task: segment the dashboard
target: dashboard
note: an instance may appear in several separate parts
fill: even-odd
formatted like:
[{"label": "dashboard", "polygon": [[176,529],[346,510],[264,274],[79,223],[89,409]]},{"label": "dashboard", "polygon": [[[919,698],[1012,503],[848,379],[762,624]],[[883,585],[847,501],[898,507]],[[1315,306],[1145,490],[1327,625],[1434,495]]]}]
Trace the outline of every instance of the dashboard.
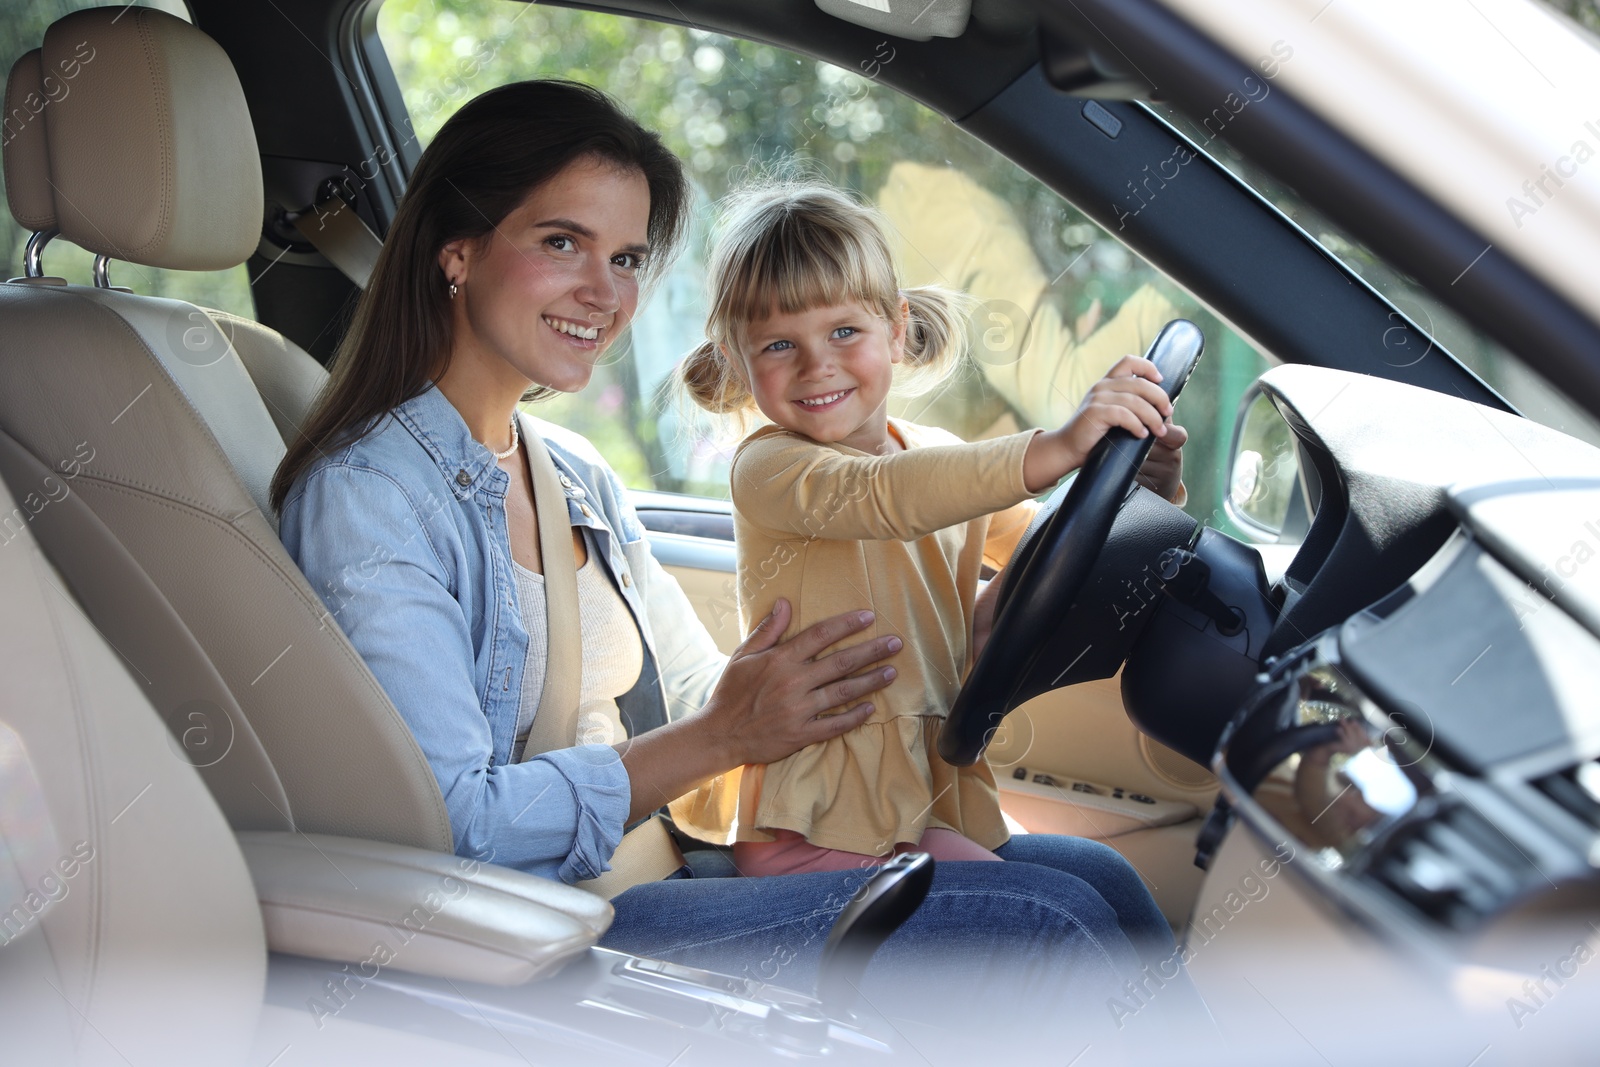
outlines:
[{"label": "dashboard", "polygon": [[1270,594],[1281,606],[1260,671],[1240,711],[1222,732],[1214,765],[1223,789],[1200,840],[1197,863],[1208,864],[1228,834],[1242,827],[1263,842],[1291,842],[1301,861],[1292,866],[1331,904],[1382,935],[1436,955],[1520,914],[1577,912],[1592,917],[1600,903],[1600,557],[1600,452],[1550,429],[1450,397],[1370,378],[1305,367],[1281,367],[1260,383],[1297,438],[1300,461],[1312,467],[1320,493],[1306,539]]}]

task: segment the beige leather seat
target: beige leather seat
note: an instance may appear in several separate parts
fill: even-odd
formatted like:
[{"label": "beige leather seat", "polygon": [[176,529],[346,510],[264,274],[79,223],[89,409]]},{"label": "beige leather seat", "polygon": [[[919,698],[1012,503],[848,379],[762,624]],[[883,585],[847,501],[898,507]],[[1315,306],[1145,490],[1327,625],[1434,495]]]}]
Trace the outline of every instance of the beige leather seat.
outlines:
[{"label": "beige leather seat", "polygon": [[[344,961],[370,960],[378,944],[404,944],[385,967],[455,980],[515,985],[543,975],[594,943],[611,921],[610,904],[577,888],[439,853],[338,837],[267,831],[234,835],[189,763],[191,754],[161,725],[135,676],[69,597],[27,527],[0,548],[0,670],[7,681],[0,722],[0,1058],[8,1064],[160,1064],[164,1067],[262,1064],[291,1042],[303,1045],[290,1063],[348,1062],[349,1049],[387,1048],[388,1063],[408,1046],[406,1033],[377,1033],[368,1022],[308,1017],[304,1004],[263,1007],[269,949]],[[21,501],[0,481],[0,513],[11,513]],[[421,1062],[440,1062],[438,1045]]]},{"label": "beige leather seat", "polygon": [[[0,286],[0,604],[0,662],[8,692],[0,708],[0,908],[0,1025],[8,1062],[251,1063],[260,1043],[303,1031],[305,1010],[261,1007],[267,949],[343,962],[365,961],[402,926],[406,943],[387,968],[453,980],[515,985],[542,976],[595,943],[611,922],[610,903],[582,890],[450,855],[450,835],[434,781],[403,724],[282,550],[255,500],[324,375],[314,362],[270,330],[231,316],[42,277]],[[243,112],[236,97],[208,119],[181,111],[197,85],[238,89],[224,58],[198,30],[156,12],[107,10],[74,16],[52,28],[41,55],[49,62],[53,43],[90,40],[107,69],[155,94],[153,143],[201,143]],[[53,172],[42,128],[6,144],[9,205],[23,224],[46,231],[56,226],[55,198],[82,205],[93,190]],[[214,649],[232,657],[283,638],[301,655],[279,686],[213,668]],[[141,263],[198,268],[247,254],[241,226],[225,252],[196,237],[144,244]],[[110,165],[177,173],[150,186],[156,202],[220,179],[172,160],[140,160],[140,145],[110,142]],[[108,256],[135,242],[135,223],[83,210],[63,227],[69,239]],[[40,51],[19,60],[7,84],[7,102],[37,86]],[[258,213],[259,184],[200,206]],[[99,98],[150,106],[113,81],[94,86]],[[67,134],[97,144],[109,134],[73,116]],[[319,1018],[315,1029],[333,1060],[342,1042],[324,1032],[346,1024]],[[151,324],[165,316],[185,324],[176,346]],[[352,1020],[353,1036],[367,1046],[374,1031]],[[109,407],[141,379],[131,403]],[[256,150],[232,125],[235,148]]]},{"label": "beige leather seat", "polygon": [[40,48],[36,48],[17,58],[7,79],[4,97],[4,114],[8,119],[5,134],[3,163],[8,205],[18,224],[34,235],[26,248],[28,275],[36,284],[65,284],[63,279],[43,277],[42,270],[35,270],[39,251],[57,232],[53,192],[50,187],[48,167],[48,146],[43,122],[34,112],[46,106]]},{"label": "beige leather seat", "polygon": [[[4,671],[6,696],[0,707],[0,963],[0,1038],[6,1063],[143,1063],[202,1064],[239,1062],[251,1045],[266,976],[266,948],[251,879],[229,827],[142,697],[139,684],[60,587],[26,528],[0,548],[0,671]],[[0,484],[0,507],[8,514],[21,503]]]},{"label": "beige leather seat", "polygon": [[[16,485],[21,508],[12,518],[45,534],[45,549],[166,718],[235,828],[298,829],[453,851],[448,818],[432,773],[405,724],[279,543],[267,501],[268,482],[323,373],[313,360],[268,329],[176,301],[74,284],[0,284],[0,471]],[[41,111],[44,138],[15,137],[6,147],[7,186],[14,215],[27,227],[54,221],[67,241],[118,260],[164,268],[214,270],[238,266],[257,245],[262,207],[259,158],[242,92],[226,55],[198,29],[161,11],[107,7],[70,14],[47,30],[40,58],[49,70],[87,41],[96,60],[82,65],[72,93]],[[20,62],[11,80],[35,78],[39,67]]]}]

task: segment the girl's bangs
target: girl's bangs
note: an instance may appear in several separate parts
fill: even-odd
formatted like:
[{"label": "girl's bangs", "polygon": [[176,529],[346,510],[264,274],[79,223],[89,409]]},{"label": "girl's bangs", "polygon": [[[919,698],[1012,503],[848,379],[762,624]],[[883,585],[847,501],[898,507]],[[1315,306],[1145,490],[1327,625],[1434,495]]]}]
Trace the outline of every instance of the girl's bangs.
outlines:
[{"label": "girl's bangs", "polygon": [[791,218],[786,225],[773,227],[726,265],[726,278],[714,316],[729,326],[732,333],[742,333],[743,327],[776,314],[794,314],[817,308],[855,302],[880,314],[899,305],[892,264],[857,235],[809,226],[796,226]]}]

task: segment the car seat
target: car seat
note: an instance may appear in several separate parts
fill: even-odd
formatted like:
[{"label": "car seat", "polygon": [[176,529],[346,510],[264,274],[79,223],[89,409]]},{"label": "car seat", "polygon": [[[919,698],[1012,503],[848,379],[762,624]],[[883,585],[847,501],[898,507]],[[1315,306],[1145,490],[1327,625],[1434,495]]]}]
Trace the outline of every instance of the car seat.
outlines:
[{"label": "car seat", "polygon": [[[548,974],[595,943],[611,922],[611,905],[593,894],[531,875],[406,846],[287,831],[233,833],[191,765],[193,753],[160,725],[137,676],[61,588],[61,580],[25,526],[0,549],[0,662],[8,687],[0,712],[0,1024],[6,1063],[217,1065],[265,1063],[290,1039],[314,1033],[321,1048],[297,1050],[294,1062],[347,1062],[345,1052],[357,1046],[390,1062],[420,1041],[423,1063],[466,1053],[401,1029],[388,1034],[359,1019],[309,1018],[304,1004],[267,1002],[268,949],[347,963],[371,959],[376,943],[404,944],[383,967],[439,979],[514,986]],[[0,513],[11,513],[21,501],[0,480]]]},{"label": "car seat", "polygon": [[[451,828],[436,782],[410,731],[276,538],[268,497],[269,480],[322,375],[314,361],[270,329],[172,300],[34,277],[0,286],[0,470],[18,485],[19,508],[0,519],[6,532],[30,525],[107,640],[117,647],[179,735],[235,828],[294,828],[453,852]],[[49,27],[40,52],[20,60],[7,83],[7,100],[37,87],[40,72],[90,48],[69,95],[51,102],[5,148],[8,199],[18,222],[62,237],[101,256],[156,267],[203,271],[237,267],[258,244],[263,201],[257,147],[238,78],[221,48],[189,23],[156,10],[133,7],[75,11]]]},{"label": "car seat", "polygon": [[[226,1063],[241,1061],[255,1031],[266,975],[266,945],[251,879],[228,825],[141,695],[140,684],[68,597],[26,528],[0,548],[0,657],[8,692],[0,711],[0,909],[0,1027],[7,1063]],[[21,502],[0,484],[0,507],[8,514]]]}]

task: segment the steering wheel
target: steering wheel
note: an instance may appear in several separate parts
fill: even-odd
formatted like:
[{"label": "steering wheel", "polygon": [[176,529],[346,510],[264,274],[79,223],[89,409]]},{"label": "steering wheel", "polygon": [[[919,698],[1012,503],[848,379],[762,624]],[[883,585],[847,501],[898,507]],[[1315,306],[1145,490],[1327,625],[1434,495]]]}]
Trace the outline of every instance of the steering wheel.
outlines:
[{"label": "steering wheel", "polygon": [[[1045,506],[1059,503],[1051,514],[1040,516],[1041,527],[1022,545],[1002,576],[995,621],[988,639],[943,725],[939,740],[939,754],[951,765],[970,765],[978,760],[1006,714],[1034,694],[1022,691],[1051,635],[1083,592],[1120,509],[1134,485],[1135,478],[1156,439],[1152,434],[1140,439],[1116,427],[1096,445],[1074,479]],[[1146,354],[1162,374],[1161,388],[1175,401],[1202,354],[1205,341],[1197,325],[1177,318],[1164,327]]]}]

